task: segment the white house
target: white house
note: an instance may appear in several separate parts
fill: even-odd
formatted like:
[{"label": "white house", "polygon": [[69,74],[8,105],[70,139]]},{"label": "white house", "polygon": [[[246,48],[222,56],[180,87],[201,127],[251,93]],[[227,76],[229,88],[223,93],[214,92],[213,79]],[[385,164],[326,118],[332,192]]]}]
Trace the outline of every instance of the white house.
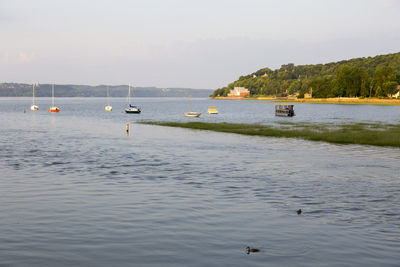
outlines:
[{"label": "white house", "polygon": [[250,95],[250,91],[247,89],[243,87],[234,87],[234,89],[232,89],[228,95],[228,97],[239,97],[248,96]]}]

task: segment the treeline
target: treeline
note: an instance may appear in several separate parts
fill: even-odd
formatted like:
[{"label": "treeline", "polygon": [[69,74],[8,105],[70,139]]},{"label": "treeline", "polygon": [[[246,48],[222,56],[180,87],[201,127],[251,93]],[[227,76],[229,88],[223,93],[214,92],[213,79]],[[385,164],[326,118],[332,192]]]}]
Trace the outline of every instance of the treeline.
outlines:
[{"label": "treeline", "polygon": [[[127,97],[128,91],[128,85],[119,85],[113,86],[101,85],[97,86],[81,85],[61,85],[55,84],[55,97],[106,97],[107,93],[107,87],[109,87],[110,97]],[[204,89],[174,88],[139,87],[134,87],[131,94],[134,97],[186,97],[190,95],[194,97],[208,97],[212,92],[212,90]],[[0,83],[0,97],[12,97],[19,96],[32,97],[32,84],[14,83]],[[40,97],[51,97],[51,84],[39,84],[35,90],[35,96]]]},{"label": "treeline", "polygon": [[282,65],[281,68],[274,70],[268,68],[264,68],[245,76],[241,76],[237,81],[231,83],[227,86],[214,91],[211,97],[222,96],[226,96],[233,87],[244,87],[250,90],[251,96],[270,95],[284,96],[298,93],[299,98],[303,97],[307,93],[312,93],[312,97],[317,98],[340,97],[383,97],[390,96],[397,91],[397,87],[400,83],[400,53],[382,55],[365,58],[356,58],[333,63],[312,65],[302,65],[296,66],[293,64]]}]

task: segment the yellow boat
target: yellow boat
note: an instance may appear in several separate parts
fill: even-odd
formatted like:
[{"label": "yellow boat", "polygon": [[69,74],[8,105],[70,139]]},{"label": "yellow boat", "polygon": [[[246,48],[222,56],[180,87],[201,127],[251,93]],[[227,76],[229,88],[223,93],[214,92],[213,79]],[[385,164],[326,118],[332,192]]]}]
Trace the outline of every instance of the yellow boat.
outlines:
[{"label": "yellow boat", "polygon": [[210,114],[218,114],[217,106],[208,106],[208,108],[207,113]]}]

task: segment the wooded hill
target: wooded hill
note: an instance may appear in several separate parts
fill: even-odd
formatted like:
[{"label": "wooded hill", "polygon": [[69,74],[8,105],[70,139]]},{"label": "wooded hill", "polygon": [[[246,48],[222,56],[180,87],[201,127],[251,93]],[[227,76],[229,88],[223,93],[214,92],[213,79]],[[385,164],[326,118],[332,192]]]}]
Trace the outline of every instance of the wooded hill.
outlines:
[{"label": "wooded hill", "polygon": [[268,68],[264,68],[248,75],[239,77],[239,79],[222,88],[215,90],[211,96],[226,96],[233,87],[244,87],[249,89],[251,96],[270,95],[284,96],[299,93],[298,98],[304,97],[304,94],[312,92],[312,97],[316,98],[339,97],[384,97],[395,93],[400,82],[400,53],[395,53],[370,57],[357,58],[324,64],[310,65],[300,65],[296,66],[293,64],[282,65],[281,68],[274,70]]},{"label": "wooded hill", "polygon": [[[176,88],[164,88],[164,89],[153,87],[134,87],[132,91],[131,95],[135,97],[186,97],[190,95],[194,97],[208,97],[212,92],[212,90],[202,89]],[[107,93],[107,85],[92,86],[84,85],[55,85],[55,97],[106,97]],[[23,96],[28,97],[32,96],[32,84],[14,83],[0,83],[0,96]],[[109,88],[110,96],[115,97],[127,97],[128,91],[128,85],[120,85],[116,86],[108,86]],[[35,95],[38,97],[51,97],[51,84],[40,84],[35,90]]]}]

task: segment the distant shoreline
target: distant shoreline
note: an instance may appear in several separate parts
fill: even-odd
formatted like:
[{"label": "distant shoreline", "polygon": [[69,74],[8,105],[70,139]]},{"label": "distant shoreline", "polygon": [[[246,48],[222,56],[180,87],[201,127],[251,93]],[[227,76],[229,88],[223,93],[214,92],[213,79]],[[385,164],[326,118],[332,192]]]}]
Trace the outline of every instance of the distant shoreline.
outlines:
[{"label": "distant shoreline", "polygon": [[400,105],[400,99],[391,99],[369,98],[348,98],[344,97],[334,98],[322,98],[300,99],[280,98],[270,97],[213,97],[213,99],[228,100],[247,100],[266,101],[277,102],[300,103],[323,104],[337,104],[360,105]]},{"label": "distant shoreline", "polygon": [[[132,98],[184,98],[188,99],[187,98],[186,96],[132,96]],[[107,96],[54,96],[57,98],[107,98]],[[0,98],[27,98],[32,99],[32,96],[0,96]],[[49,95],[51,96],[35,96],[36,99],[45,98],[50,98],[53,96]],[[114,98],[127,98],[127,96],[112,96],[111,99]],[[191,98],[209,98],[206,96],[194,96]]]}]

